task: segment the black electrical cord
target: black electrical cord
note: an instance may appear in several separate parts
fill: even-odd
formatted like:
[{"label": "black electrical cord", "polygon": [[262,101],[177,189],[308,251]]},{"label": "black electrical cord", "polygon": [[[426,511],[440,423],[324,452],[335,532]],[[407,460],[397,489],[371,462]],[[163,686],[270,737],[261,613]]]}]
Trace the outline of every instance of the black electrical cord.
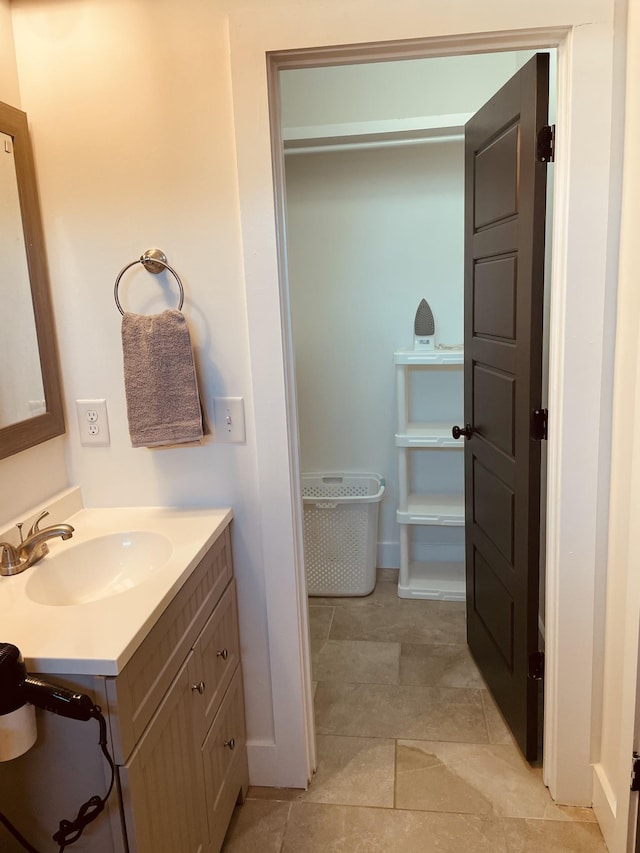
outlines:
[{"label": "black electrical cord", "polygon": [[11,835],[30,853],[39,853],[21,834],[11,823],[1,811],[0,814],[0,823],[4,825]]},{"label": "black electrical cord", "polygon": [[53,835],[53,840],[60,845],[59,853],[63,853],[65,848],[79,839],[87,825],[98,817],[103,810],[107,800],[113,789],[115,778],[115,766],[107,747],[107,728],[105,719],[101,712],[101,708],[96,705],[91,710],[91,715],[99,721],[100,730],[99,745],[111,770],[111,779],[107,792],[103,798],[96,795],[92,797],[80,807],[78,814],[74,821],[61,820],[58,831]]},{"label": "black electrical cord", "polygon": [[[111,780],[107,791],[104,797],[94,795],[81,806],[74,821],[60,820],[59,829],[52,835],[53,839],[59,846],[58,853],[62,853],[70,845],[76,842],[81,836],[87,825],[97,818],[104,809],[107,800],[113,790],[115,779],[115,765],[107,746],[107,724],[99,706],[93,705],[89,712],[90,717],[97,720],[100,728],[99,739],[99,746],[111,770]],[[40,853],[22,835],[11,823],[1,811],[0,813],[0,821],[21,845],[30,853]]]}]

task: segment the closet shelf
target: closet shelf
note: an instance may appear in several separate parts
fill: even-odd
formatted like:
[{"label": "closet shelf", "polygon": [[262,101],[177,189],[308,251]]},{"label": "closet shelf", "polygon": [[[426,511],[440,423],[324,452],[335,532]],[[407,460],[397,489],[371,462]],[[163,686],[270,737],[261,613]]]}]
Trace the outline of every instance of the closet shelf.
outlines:
[{"label": "closet shelf", "polygon": [[464,125],[471,115],[467,113],[417,117],[284,128],[282,135],[285,155],[380,147],[384,146],[436,142],[462,141],[464,137]]},{"label": "closet shelf", "polygon": [[406,509],[398,509],[396,516],[398,524],[413,525],[464,526],[464,495],[450,494],[408,494]]}]

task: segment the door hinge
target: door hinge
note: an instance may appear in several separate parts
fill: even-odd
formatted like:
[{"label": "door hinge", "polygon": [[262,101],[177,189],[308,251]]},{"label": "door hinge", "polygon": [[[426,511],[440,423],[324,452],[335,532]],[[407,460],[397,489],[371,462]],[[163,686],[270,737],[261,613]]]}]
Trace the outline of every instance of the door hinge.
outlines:
[{"label": "door hinge", "polygon": [[537,160],[543,163],[554,162],[555,158],[555,125],[548,125],[541,128],[538,133],[537,140]]},{"label": "door hinge", "polygon": [[634,750],[632,757],[631,777],[630,788],[631,791],[640,791],[640,754]]},{"label": "door hinge", "polygon": [[534,409],[531,415],[531,439],[537,441],[546,440],[548,436],[548,409]]},{"label": "door hinge", "polygon": [[539,681],[544,679],[544,653],[540,651],[536,651],[529,656],[529,670],[528,674],[531,679]]}]

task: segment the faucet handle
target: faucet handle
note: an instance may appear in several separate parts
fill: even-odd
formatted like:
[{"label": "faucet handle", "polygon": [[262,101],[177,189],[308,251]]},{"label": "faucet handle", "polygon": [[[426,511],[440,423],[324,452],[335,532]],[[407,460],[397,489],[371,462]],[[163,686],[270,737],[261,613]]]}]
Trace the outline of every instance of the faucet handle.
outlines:
[{"label": "faucet handle", "polygon": [[43,511],[38,517],[32,525],[27,536],[31,536],[35,533],[39,532],[40,528],[39,529],[39,524],[43,519],[49,515],[49,511]]},{"label": "faucet handle", "polygon": [[16,569],[20,570],[23,562],[19,556],[15,547],[7,542],[0,542],[1,557],[0,562],[0,575],[4,576],[8,576],[19,573]]}]

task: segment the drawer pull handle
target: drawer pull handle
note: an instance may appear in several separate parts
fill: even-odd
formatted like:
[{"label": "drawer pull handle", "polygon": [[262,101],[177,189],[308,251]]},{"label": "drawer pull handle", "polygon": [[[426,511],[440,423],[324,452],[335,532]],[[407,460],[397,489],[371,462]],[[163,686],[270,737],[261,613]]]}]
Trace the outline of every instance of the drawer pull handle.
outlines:
[{"label": "drawer pull handle", "polygon": [[224,747],[228,747],[231,751],[233,751],[235,747],[235,740],[233,737],[229,739],[224,741]]},{"label": "drawer pull handle", "polygon": [[225,662],[228,658],[228,651],[225,647],[224,649],[217,651],[217,657],[218,657],[222,658]]},{"label": "drawer pull handle", "polygon": [[200,682],[192,684],[191,688],[193,692],[197,692],[202,695],[204,693],[205,687],[205,683],[201,680]]}]

